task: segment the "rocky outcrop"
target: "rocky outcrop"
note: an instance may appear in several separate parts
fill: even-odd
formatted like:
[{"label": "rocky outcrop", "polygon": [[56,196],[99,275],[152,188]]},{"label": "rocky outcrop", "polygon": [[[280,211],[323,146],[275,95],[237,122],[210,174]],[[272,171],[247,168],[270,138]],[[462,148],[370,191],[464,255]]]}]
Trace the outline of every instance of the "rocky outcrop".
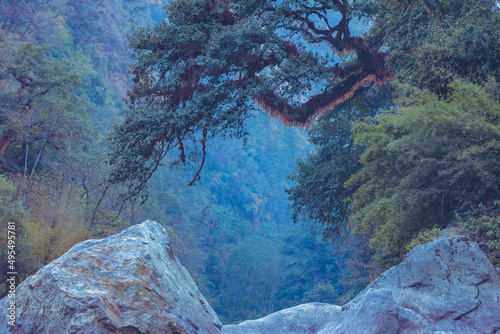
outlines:
[{"label": "rocky outcrop", "polygon": [[[318,329],[314,324],[318,324],[316,317],[311,317],[309,323],[299,311],[301,306],[290,309],[297,320],[290,317],[286,317],[286,326],[292,329],[295,323],[299,328],[311,330],[301,332],[297,331],[293,333],[346,334],[372,334],[376,333],[393,334],[399,333],[418,334],[438,333],[483,334],[500,333],[500,279],[495,269],[476,243],[462,236],[444,238],[416,247],[402,263],[388,270],[372,283],[354,299],[343,307],[340,313],[334,308],[330,316],[334,319]],[[288,314],[286,309],[261,319],[230,326],[223,326],[223,334],[278,333],[292,333],[288,331],[268,331],[267,329],[278,323],[274,319],[280,314]],[[254,328],[264,328],[258,333]]]},{"label": "rocky outcrop", "polygon": [[353,300],[344,306],[342,315],[321,332],[321,334],[339,333],[435,333],[471,333],[471,334],[500,332],[500,279],[495,269],[476,243],[465,237],[458,236],[439,239],[433,242],[422,245],[414,249],[401,264],[392,268],[383,274]]},{"label": "rocky outcrop", "polygon": [[[10,327],[5,321],[0,322],[0,333],[89,333],[93,334],[106,333],[158,333],[173,334],[200,333],[215,334],[220,333],[221,324],[215,313],[198,290],[192,278],[173,253],[166,230],[154,221],[147,221],[117,234],[101,240],[89,240],[75,245],[64,255],[43,268],[20,284],[16,292],[16,304],[17,312],[16,327]],[[0,308],[5,311],[11,300],[7,297],[0,302]]]},{"label": "rocky outcrop", "polygon": [[341,312],[342,307],[323,303],[308,303],[273,313],[263,318],[255,320],[248,320],[236,325],[229,325],[223,326],[222,334],[238,334],[242,333],[249,334],[311,334],[316,333],[339,316]]},{"label": "rocky outcrop", "polygon": [[[264,318],[222,327],[214,312],[200,293],[190,275],[173,254],[166,230],[155,222],[147,221],[106,239],[85,241],[74,246],[64,255],[43,268],[19,285],[16,291],[16,328],[4,321],[0,322],[0,333],[92,333],[219,334],[244,334],[372,334],[376,333],[393,334],[399,333],[416,334],[438,333],[485,334],[500,333],[500,276],[476,243],[463,236],[448,237],[416,247],[402,263],[385,272],[354,299],[343,307],[321,303],[305,304],[271,314]],[[0,308],[7,310],[12,300],[8,296],[0,302]]]}]

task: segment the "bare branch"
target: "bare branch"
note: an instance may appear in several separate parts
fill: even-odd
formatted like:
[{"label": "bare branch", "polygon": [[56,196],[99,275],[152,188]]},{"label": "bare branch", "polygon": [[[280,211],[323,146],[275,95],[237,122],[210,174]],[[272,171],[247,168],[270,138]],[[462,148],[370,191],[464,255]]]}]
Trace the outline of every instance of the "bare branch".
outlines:
[{"label": "bare branch", "polygon": [[206,126],[203,130],[203,137],[201,141],[202,145],[202,161],[196,174],[192,181],[188,184],[188,186],[192,186],[194,185],[196,181],[200,180],[200,175],[199,175],[204,165],[206,157],[206,142],[208,130]]}]

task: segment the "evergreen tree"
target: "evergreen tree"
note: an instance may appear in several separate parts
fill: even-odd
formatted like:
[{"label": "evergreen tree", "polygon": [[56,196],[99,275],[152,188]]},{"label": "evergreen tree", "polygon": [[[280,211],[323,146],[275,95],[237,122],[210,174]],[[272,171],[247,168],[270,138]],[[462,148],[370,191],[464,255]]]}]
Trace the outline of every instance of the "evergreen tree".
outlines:
[{"label": "evergreen tree", "polygon": [[[128,96],[129,107],[123,124],[115,128],[111,141],[114,152],[110,161],[116,166],[111,179],[115,182],[128,182],[132,196],[137,196],[168,152],[176,148],[178,152],[177,164],[183,164],[191,158],[200,165],[190,185],[197,181],[205,161],[207,140],[215,136],[246,137],[244,125],[252,110],[262,108],[289,125],[306,126],[320,114],[351,97],[371,84],[384,82],[392,76],[386,69],[383,53],[360,37],[351,35],[349,25],[353,18],[366,18],[374,13],[372,1],[321,1],[317,3],[306,1],[249,1],[177,0],[167,6],[167,17],[163,23],[153,28],[138,28],[131,34],[130,41],[134,62],[131,69],[134,85]],[[306,47],[323,44],[334,49],[324,58]],[[328,63],[336,53],[350,61],[333,65]]]}]

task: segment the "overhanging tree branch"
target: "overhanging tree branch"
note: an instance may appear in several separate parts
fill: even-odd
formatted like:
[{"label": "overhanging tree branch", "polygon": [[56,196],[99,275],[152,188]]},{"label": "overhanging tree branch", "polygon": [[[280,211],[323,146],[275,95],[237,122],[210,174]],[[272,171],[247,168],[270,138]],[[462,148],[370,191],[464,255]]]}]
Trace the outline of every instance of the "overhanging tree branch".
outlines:
[{"label": "overhanging tree branch", "polygon": [[[218,134],[242,135],[244,122],[252,108],[258,106],[289,126],[307,127],[319,115],[352,98],[359,89],[375,84],[380,85],[394,76],[386,67],[385,54],[367,44],[363,37],[351,36],[349,26],[354,2],[334,0],[327,4],[296,1],[293,5],[264,1],[248,4],[242,1],[202,0],[198,1],[176,0],[167,9],[168,20],[154,29],[136,29],[131,36],[130,43],[135,61],[132,70],[134,86],[129,93],[130,112],[122,126],[118,127],[112,137],[116,147],[110,162],[116,165],[114,177],[115,182],[137,179],[141,188],[153,169],[158,168],[155,153],[159,143],[166,143],[179,148],[178,161],[183,162],[189,149],[182,139],[202,135],[202,162],[189,186],[198,180],[205,161],[207,136]],[[328,65],[306,48],[285,36],[301,33],[305,41],[326,43],[334,53],[349,53],[353,55],[348,63]],[[340,12],[341,18],[335,25],[328,21],[332,11]],[[302,99],[313,84],[319,88],[320,93]],[[142,169],[146,176],[138,174]],[[152,129],[144,129],[145,124]]]}]

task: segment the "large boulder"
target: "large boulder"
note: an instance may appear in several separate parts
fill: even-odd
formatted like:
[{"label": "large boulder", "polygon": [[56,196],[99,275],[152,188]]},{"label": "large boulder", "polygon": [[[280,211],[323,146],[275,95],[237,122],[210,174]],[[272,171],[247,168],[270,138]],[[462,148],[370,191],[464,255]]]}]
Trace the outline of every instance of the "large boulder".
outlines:
[{"label": "large boulder", "polygon": [[339,316],[342,308],[334,305],[322,303],[308,303],[273,313],[263,318],[255,320],[248,320],[236,325],[225,325],[222,329],[222,334],[315,334]]},{"label": "large boulder", "polygon": [[344,306],[340,317],[323,329],[319,334],[366,333],[395,333],[459,333],[463,334],[500,333],[500,279],[495,269],[476,243],[462,236],[444,238],[416,247],[405,259],[402,263],[388,270],[373,282],[353,300]]},{"label": "large boulder", "polygon": [[[77,244],[61,257],[44,267],[20,284],[16,291],[16,305],[17,315],[15,327],[11,327],[5,321],[0,322],[0,333],[89,333],[93,334],[106,333],[160,333],[171,334],[202,333],[215,334],[220,333],[221,325],[215,313],[197,288],[192,278],[173,253],[166,230],[156,222],[148,221],[101,240],[90,240]],[[11,301],[7,296],[0,303],[0,308],[5,310]]]}]

